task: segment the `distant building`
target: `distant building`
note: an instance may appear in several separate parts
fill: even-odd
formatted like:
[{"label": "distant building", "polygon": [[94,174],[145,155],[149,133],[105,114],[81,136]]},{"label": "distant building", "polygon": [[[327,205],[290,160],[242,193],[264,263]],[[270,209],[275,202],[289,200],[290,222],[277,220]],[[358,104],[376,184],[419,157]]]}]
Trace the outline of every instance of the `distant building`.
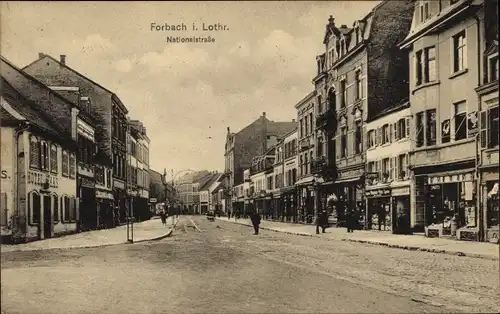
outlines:
[{"label": "distant building", "polygon": [[[226,189],[224,194],[225,204],[225,209],[233,212],[232,195],[233,187],[243,183],[243,171],[251,166],[253,157],[262,155],[270,148],[275,145],[280,137],[294,129],[297,123],[293,120],[290,122],[277,122],[271,121],[266,118],[265,112],[259,118],[238,132],[233,134],[228,127],[227,131],[225,149],[225,185]],[[239,202],[234,205],[238,207],[238,210],[243,211],[243,203]]]},{"label": "distant building", "polygon": [[199,193],[199,214],[206,214],[209,210],[213,210],[212,197],[212,192],[217,185],[218,181],[222,175],[222,174],[215,172],[210,174],[200,182]]},{"label": "distant building", "polygon": [[180,202],[183,212],[188,213],[195,213],[199,206],[199,180],[204,177],[208,176],[210,172],[206,170],[201,171],[197,171],[186,174],[174,182],[177,200]]}]

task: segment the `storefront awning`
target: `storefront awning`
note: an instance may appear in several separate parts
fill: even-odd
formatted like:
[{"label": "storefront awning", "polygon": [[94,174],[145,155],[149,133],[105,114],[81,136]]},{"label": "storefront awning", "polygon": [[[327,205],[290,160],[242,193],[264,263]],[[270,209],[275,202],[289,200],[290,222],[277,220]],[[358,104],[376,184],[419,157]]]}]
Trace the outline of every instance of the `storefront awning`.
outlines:
[{"label": "storefront awning", "polygon": [[294,184],[297,185],[307,185],[311,183],[312,183],[313,179],[316,182],[320,183],[324,183],[324,182],[323,178],[319,177],[315,177],[311,176],[309,177],[303,178],[299,180]]},{"label": "storefront awning", "polygon": [[358,181],[362,178],[359,175],[358,177],[348,178],[335,181],[335,184],[344,183],[346,183]]}]

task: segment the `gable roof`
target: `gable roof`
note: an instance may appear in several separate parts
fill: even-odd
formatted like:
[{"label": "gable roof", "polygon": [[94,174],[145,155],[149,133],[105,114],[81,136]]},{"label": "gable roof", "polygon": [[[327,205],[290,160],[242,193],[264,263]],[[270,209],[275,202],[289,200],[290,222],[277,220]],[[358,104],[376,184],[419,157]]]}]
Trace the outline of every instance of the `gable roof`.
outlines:
[{"label": "gable roof", "polygon": [[127,109],[121,101],[116,94],[100,84],[72,68],[61,62],[55,58],[49,55],[44,53],[39,53],[42,57],[35,60],[29,64],[22,68],[23,71],[29,67],[39,62],[40,62],[45,58],[47,58],[57,63],[62,67],[70,71],[86,80],[102,89],[107,92],[111,94],[112,98],[120,105],[125,112],[125,114],[129,114]]},{"label": "gable roof", "polygon": [[203,183],[200,183],[200,186],[199,191],[207,189],[215,182],[216,182],[221,175],[222,174],[217,173],[213,173],[205,179]]}]

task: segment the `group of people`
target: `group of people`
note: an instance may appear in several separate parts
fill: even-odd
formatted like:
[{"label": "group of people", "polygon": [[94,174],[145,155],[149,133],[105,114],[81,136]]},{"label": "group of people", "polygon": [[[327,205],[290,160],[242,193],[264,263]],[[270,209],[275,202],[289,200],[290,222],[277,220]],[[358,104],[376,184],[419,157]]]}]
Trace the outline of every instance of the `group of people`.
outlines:
[{"label": "group of people", "polygon": [[163,209],[161,210],[160,215],[161,220],[163,225],[166,225],[167,223],[167,219],[168,217],[172,217],[172,219],[180,217],[179,216],[179,211],[175,210],[174,206],[167,208],[167,210]]}]

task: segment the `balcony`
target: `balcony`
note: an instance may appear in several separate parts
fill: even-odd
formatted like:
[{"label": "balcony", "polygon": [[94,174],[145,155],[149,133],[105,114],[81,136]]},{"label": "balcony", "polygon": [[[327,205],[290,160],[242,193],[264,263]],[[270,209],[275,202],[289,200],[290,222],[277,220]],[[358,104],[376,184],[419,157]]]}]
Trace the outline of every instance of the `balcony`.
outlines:
[{"label": "balcony", "polygon": [[328,109],[327,110],[316,117],[316,128],[321,130],[328,131],[333,131],[336,129],[337,123],[336,113],[332,110]]},{"label": "balcony", "polygon": [[308,136],[300,140],[299,144],[300,150],[305,150],[313,146],[312,143],[312,136]]}]

